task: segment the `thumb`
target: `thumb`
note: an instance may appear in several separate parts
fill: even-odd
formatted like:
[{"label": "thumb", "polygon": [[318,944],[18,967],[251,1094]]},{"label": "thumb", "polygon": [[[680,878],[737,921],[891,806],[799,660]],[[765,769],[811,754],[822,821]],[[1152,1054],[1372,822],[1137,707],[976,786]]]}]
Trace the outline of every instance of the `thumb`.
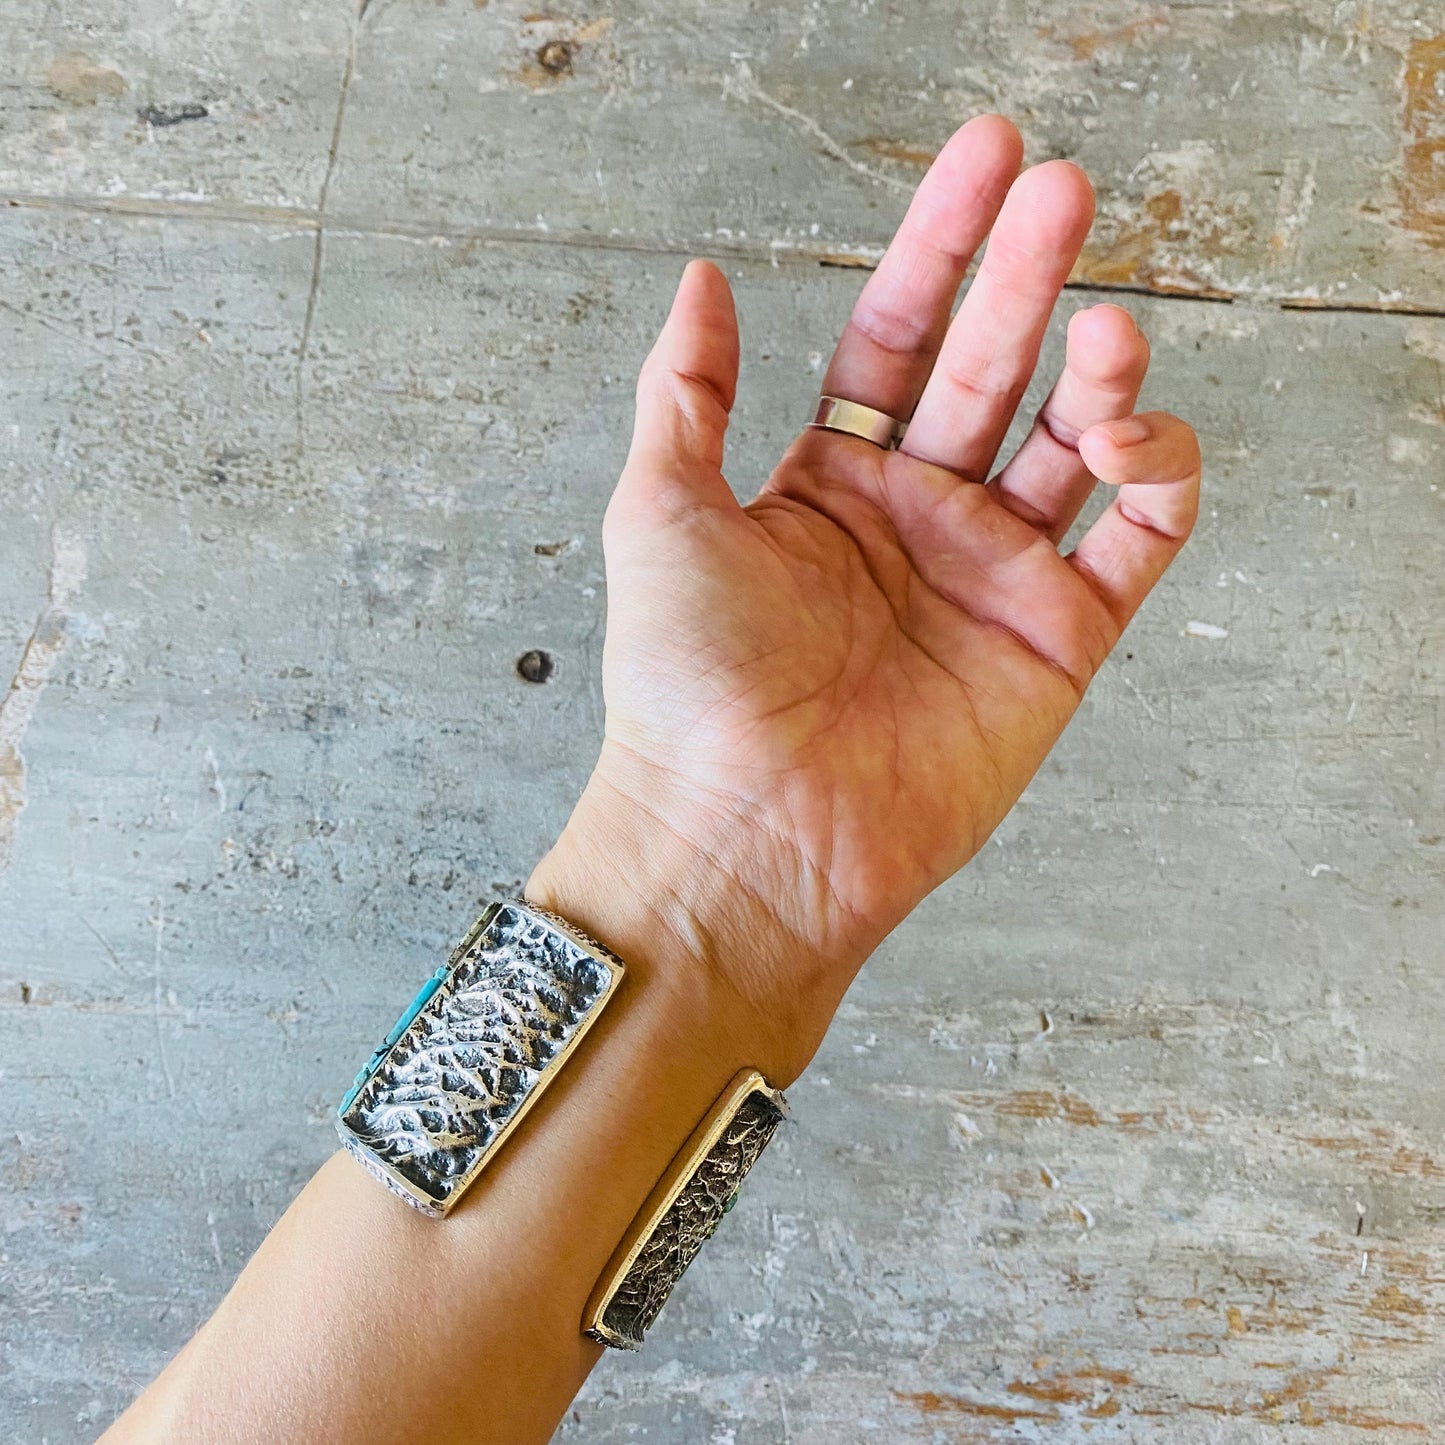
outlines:
[{"label": "thumb", "polygon": [[616,498],[630,512],[633,504],[646,511],[667,513],[696,506],[738,506],[721,474],[725,434],[735,395],[739,364],[739,337],[732,295],[726,278],[713,263],[694,259],[684,270],[669,316],[638,377],[633,439]]}]

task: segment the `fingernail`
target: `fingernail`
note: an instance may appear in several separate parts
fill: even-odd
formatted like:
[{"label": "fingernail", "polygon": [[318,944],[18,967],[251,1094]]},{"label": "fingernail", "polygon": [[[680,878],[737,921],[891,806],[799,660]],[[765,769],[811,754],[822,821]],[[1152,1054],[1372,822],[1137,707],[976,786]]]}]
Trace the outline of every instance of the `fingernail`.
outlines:
[{"label": "fingernail", "polygon": [[1151,434],[1151,430],[1147,422],[1137,416],[1131,416],[1109,423],[1105,429],[1113,442],[1119,447],[1128,447],[1147,440]]}]

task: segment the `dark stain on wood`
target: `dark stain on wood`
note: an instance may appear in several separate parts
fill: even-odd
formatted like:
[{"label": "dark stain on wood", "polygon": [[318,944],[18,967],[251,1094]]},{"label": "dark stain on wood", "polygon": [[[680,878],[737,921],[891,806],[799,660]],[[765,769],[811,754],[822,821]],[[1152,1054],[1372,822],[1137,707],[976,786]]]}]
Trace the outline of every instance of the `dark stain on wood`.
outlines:
[{"label": "dark stain on wood", "polygon": [[205,105],[198,102],[177,102],[147,105],[138,112],[138,118],[146,125],[158,128],[165,128],[207,118],[210,112]]},{"label": "dark stain on wood", "polygon": [[556,78],[572,73],[575,45],[564,39],[553,39],[544,43],[537,51],[537,61],[542,70]]},{"label": "dark stain on wood", "polygon": [[543,649],[530,649],[517,658],[516,669],[519,676],[528,683],[539,684],[545,683],[552,675],[555,669],[555,664],[551,655]]}]

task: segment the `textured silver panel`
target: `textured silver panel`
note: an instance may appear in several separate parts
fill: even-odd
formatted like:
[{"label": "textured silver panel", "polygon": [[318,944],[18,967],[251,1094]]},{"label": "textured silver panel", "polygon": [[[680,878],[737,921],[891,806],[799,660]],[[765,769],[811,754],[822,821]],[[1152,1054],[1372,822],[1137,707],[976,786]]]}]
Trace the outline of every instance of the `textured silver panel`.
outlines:
[{"label": "textured silver panel", "polygon": [[468,935],[435,991],[385,1051],[380,1050],[338,1116],[338,1130],[345,1146],[373,1173],[409,1203],[431,1215],[445,1214],[550,1078],[609,997],[623,969],[616,957],[554,916],[515,901],[492,906]]},{"label": "textured silver panel", "polygon": [[585,1331],[594,1339],[617,1348],[638,1349],[677,1282],[734,1203],[744,1179],[787,1113],[781,1096],[762,1085],[745,1095],[717,1138],[631,1260],[625,1274],[606,1301],[595,1324]]}]

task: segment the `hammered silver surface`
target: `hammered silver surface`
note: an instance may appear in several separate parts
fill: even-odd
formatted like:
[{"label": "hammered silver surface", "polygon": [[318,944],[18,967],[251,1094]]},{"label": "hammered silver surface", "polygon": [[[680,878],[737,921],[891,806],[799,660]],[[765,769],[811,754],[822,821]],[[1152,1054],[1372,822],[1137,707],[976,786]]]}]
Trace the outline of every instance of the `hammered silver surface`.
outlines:
[{"label": "hammered silver surface", "polygon": [[[608,994],[610,971],[547,920],[514,903],[502,903],[456,963],[446,981],[400,1037],[337,1123],[344,1145],[403,1199],[428,1213],[440,1213],[473,1176],[501,1134],[541,1082],[543,1074]],[[388,1176],[388,1170],[425,1196],[418,1199]]]},{"label": "hammered silver surface", "polygon": [[638,1349],[678,1281],[727,1213],[744,1180],[786,1114],[767,1093],[755,1092],[748,1095],[642,1248],[601,1317],[607,1333],[597,1332],[592,1336],[615,1347]]}]

